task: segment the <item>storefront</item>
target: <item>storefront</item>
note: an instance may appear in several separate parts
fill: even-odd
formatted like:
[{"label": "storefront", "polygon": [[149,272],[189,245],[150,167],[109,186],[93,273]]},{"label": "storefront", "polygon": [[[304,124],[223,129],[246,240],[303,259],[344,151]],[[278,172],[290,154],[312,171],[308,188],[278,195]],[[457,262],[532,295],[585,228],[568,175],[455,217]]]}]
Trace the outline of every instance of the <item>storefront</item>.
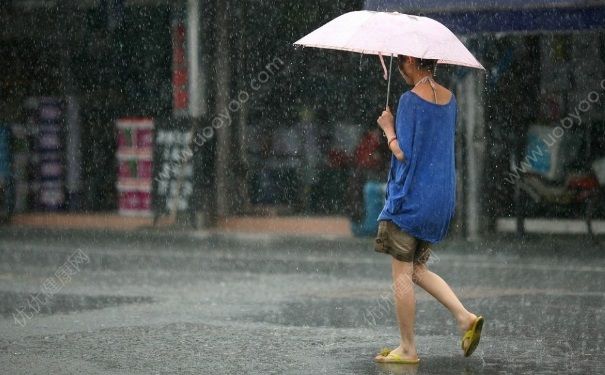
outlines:
[{"label": "storefront", "polygon": [[[151,158],[152,168],[166,172],[154,188],[169,195],[167,200],[157,201],[159,211],[170,211],[175,202],[179,212],[192,206],[170,196],[175,188],[202,206],[194,208],[218,216],[266,213],[305,214],[342,214],[347,163],[359,129],[360,119],[345,115],[362,100],[348,100],[359,95],[348,89],[355,80],[341,78],[357,71],[357,61],[332,55],[295,54],[290,43],[309,29],[310,24],[360,7],[360,0],[329,4],[319,1],[302,5],[249,2],[181,1],[147,0],[94,0],[78,2],[53,2],[35,1],[2,3],[1,88],[9,94],[0,107],[0,120],[13,126],[19,147],[16,162],[17,212],[118,212],[124,202],[123,213],[132,213],[134,207],[148,205],[150,155],[161,148],[162,159]],[[184,181],[179,181],[181,159],[192,127],[200,146],[191,151],[202,160],[203,170],[192,184],[186,167]],[[349,71],[322,72],[325,67],[340,67],[345,60]],[[145,140],[151,126],[154,130],[154,151]],[[324,8],[309,19],[306,9]],[[39,144],[52,141],[52,145],[38,153]],[[375,109],[368,124],[374,125]],[[50,173],[43,182],[43,170]],[[39,189],[43,184],[48,193]]]},{"label": "storefront", "polygon": [[170,76],[171,44],[169,28],[171,11],[169,6],[158,1],[151,2],[97,1],[65,2],[28,1],[2,3],[0,44],[2,75],[0,79],[3,97],[0,107],[0,121],[12,130],[12,148],[13,178],[11,197],[16,212],[80,212],[116,210],[119,199],[117,185],[119,159],[117,155],[118,141],[116,120],[123,117],[161,118],[171,115],[171,87]]}]

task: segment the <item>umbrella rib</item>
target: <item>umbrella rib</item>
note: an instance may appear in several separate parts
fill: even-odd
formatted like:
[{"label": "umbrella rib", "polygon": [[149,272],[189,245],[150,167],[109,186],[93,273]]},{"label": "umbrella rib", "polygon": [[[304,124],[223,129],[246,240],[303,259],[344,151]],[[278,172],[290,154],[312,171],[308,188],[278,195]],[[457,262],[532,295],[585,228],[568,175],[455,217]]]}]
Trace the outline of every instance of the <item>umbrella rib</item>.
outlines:
[{"label": "umbrella rib", "polygon": [[385,109],[388,110],[389,106],[390,88],[391,79],[392,73],[391,75],[392,68],[393,54],[390,55],[389,72],[388,76],[389,75],[388,79],[387,90],[386,105]]}]

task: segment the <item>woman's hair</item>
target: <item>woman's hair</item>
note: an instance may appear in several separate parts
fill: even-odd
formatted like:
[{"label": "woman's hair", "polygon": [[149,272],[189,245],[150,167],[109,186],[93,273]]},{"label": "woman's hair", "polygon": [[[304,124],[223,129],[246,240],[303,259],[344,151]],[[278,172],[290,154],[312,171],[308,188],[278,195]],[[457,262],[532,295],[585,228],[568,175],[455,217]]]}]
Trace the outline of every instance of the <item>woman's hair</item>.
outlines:
[{"label": "woman's hair", "polygon": [[[416,68],[434,73],[437,63],[438,60],[434,59],[424,59],[411,56],[415,59],[416,64]],[[408,56],[404,55],[398,55],[398,59],[400,64],[402,64]]]}]

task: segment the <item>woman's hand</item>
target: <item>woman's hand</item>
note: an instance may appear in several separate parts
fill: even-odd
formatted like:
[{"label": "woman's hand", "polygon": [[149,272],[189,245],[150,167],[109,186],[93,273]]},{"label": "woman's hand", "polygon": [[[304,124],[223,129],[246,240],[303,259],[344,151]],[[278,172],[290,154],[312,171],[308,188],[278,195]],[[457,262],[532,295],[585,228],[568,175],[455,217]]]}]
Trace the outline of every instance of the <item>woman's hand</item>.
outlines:
[{"label": "woman's hand", "polygon": [[[382,113],[380,117],[377,120],[379,127],[383,130],[384,134],[388,140],[392,140],[396,138],[394,123],[394,118],[388,106]],[[405,158],[404,152],[401,149],[398,142],[396,140],[395,142],[389,141],[388,146],[390,150],[393,154],[399,161],[403,161]]]},{"label": "woman's hand", "polygon": [[387,107],[385,111],[383,111],[381,115],[377,120],[378,125],[382,129],[385,134],[393,133],[394,131],[394,118],[389,108]]}]

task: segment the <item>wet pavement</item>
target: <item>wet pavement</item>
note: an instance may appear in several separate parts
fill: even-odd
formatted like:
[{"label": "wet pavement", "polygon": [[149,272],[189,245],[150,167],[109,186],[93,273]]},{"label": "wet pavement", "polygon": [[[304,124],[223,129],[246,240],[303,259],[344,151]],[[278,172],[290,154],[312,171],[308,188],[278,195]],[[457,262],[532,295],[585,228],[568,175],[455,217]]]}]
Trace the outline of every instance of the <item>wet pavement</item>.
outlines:
[{"label": "wet pavement", "polygon": [[448,311],[422,290],[416,287],[417,309],[416,336],[421,365],[417,366],[375,364],[371,359],[382,346],[396,347],[399,339],[390,290],[390,257],[373,252],[371,239],[315,239],[272,236],[143,231],[128,233],[92,231],[57,231],[7,228],[0,229],[0,374],[472,374],[580,374],[605,373],[605,249],[581,237],[531,237],[522,241],[512,236],[490,238],[478,244],[452,239],[436,248],[430,267],[450,283],[468,309],[487,318],[480,346],[470,358],[462,357],[456,325]]}]

